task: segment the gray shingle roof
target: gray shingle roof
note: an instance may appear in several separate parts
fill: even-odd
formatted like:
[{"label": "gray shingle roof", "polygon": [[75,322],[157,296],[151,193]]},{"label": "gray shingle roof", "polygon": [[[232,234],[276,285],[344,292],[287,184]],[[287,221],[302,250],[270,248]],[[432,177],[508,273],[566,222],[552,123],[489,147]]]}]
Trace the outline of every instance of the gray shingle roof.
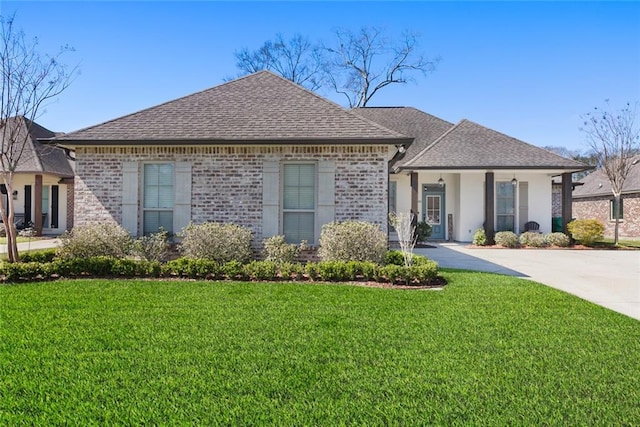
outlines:
[{"label": "gray shingle roof", "polygon": [[412,107],[367,107],[353,109],[354,113],[378,123],[388,128],[414,138],[414,142],[409,145],[406,152],[395,160],[393,166],[400,166],[412,159],[439,137],[448,130],[454,126],[453,124],[434,116]]},{"label": "gray shingle roof", "polygon": [[401,168],[412,169],[546,169],[581,170],[589,167],[579,162],[565,158],[546,150],[529,144],[501,133],[464,119],[440,136],[428,147],[411,159],[402,164]]},{"label": "gray shingle roof", "polygon": [[285,79],[267,71],[262,71],[212,88],[122,117],[61,136],[57,140],[76,144],[137,143],[266,143],[343,142],[398,143],[411,141],[406,136],[365,119]]},{"label": "gray shingle roof", "polygon": [[[575,198],[601,196],[612,196],[611,186],[610,182],[605,173],[602,169],[598,169],[578,182],[584,184],[575,189],[571,195]],[[640,156],[635,156],[632,160],[638,162],[631,167],[623,186],[623,194],[640,193]]]},{"label": "gray shingle roof", "polygon": [[[48,139],[54,137],[55,133],[23,117],[13,117],[8,120],[7,125],[15,130],[14,139],[19,142],[15,147],[22,148],[22,142],[24,145],[16,170],[19,173],[45,173],[63,177],[73,177],[74,173],[63,150],[57,147],[42,144],[36,140],[41,139]],[[0,138],[8,138],[11,132],[0,132]],[[30,136],[25,139],[28,131]]]}]

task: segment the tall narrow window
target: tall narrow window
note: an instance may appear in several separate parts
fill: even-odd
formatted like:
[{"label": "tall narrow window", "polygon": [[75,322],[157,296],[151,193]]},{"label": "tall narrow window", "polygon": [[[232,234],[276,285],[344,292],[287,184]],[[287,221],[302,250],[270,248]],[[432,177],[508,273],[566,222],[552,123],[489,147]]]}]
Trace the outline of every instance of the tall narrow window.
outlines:
[{"label": "tall narrow window", "polygon": [[[397,182],[393,181],[389,181],[389,188],[388,213],[397,213]],[[394,227],[389,223],[389,231],[394,232],[396,231]]]},{"label": "tall narrow window", "polygon": [[161,228],[173,234],[174,183],[174,164],[166,163],[160,164],[144,164],[143,211],[143,231],[145,235],[156,232]]},{"label": "tall narrow window", "polygon": [[316,198],[316,168],[315,164],[285,164],[283,168],[283,233],[287,242],[292,243],[298,243],[304,240],[310,242],[314,242]]},{"label": "tall narrow window", "polygon": [[42,224],[43,228],[49,228],[49,219],[50,221],[49,208],[50,186],[46,185],[43,185],[42,190]]},{"label": "tall narrow window", "polygon": [[615,199],[611,199],[610,202],[610,220],[615,222],[616,216],[619,220],[623,220],[623,200],[624,199],[620,198],[619,203],[619,211],[616,210],[615,201]]},{"label": "tall narrow window", "polygon": [[515,186],[510,182],[496,182],[496,231],[510,231],[515,232]]}]

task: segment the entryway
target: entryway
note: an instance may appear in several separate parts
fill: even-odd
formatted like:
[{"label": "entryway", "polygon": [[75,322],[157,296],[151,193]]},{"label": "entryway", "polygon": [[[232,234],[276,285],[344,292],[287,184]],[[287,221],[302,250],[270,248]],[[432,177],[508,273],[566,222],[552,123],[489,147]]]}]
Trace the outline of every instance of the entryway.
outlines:
[{"label": "entryway", "polygon": [[445,240],[446,236],[445,211],[445,186],[436,183],[432,184],[423,184],[422,199],[422,216],[421,220],[426,222],[431,225],[432,229],[430,238],[436,240]]}]

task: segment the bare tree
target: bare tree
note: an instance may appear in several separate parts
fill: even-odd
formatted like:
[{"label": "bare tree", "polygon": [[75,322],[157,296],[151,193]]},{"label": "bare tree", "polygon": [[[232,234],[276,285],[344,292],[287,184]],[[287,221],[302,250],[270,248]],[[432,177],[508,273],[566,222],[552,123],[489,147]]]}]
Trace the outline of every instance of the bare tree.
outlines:
[{"label": "bare tree", "polygon": [[406,31],[402,36],[402,40],[397,43],[387,37],[382,29],[375,27],[362,27],[357,33],[349,30],[336,30],[336,44],[332,46],[325,46],[327,56],[324,69],[326,80],[333,89],[346,97],[349,107],[364,107],[379,90],[392,84],[404,84],[413,81],[413,76],[417,73],[425,74],[434,70],[439,59],[428,60],[417,51],[418,34]]},{"label": "bare tree", "polygon": [[314,91],[321,87],[321,71],[322,61],[320,57],[320,49],[314,45],[305,37],[297,33],[287,41],[282,34],[277,34],[274,41],[266,41],[259,49],[251,51],[245,48],[235,52],[236,64],[241,71],[240,76],[264,70],[271,70],[285,78]]},{"label": "bare tree", "polygon": [[615,227],[614,238],[614,244],[618,245],[620,206],[621,195],[625,181],[633,164],[633,157],[640,148],[640,127],[636,124],[637,114],[637,103],[633,106],[628,104],[618,111],[612,110],[607,99],[605,109],[596,108],[591,112],[583,116],[584,123],[581,129],[586,135],[587,143],[596,155],[599,164],[609,180],[614,198]]},{"label": "bare tree", "polygon": [[60,56],[71,49],[67,46],[62,47],[58,53],[52,56],[40,54],[37,50],[38,39],[28,40],[23,32],[14,27],[14,15],[8,18],[0,17],[0,70],[1,74],[0,101],[0,178],[5,187],[7,196],[7,206],[0,202],[0,214],[6,230],[8,261],[13,262],[18,260],[17,239],[17,231],[14,224],[15,208],[12,196],[13,190],[13,179],[31,137],[31,128],[41,109],[46,102],[59,94],[67,88],[76,72],[75,68],[69,72],[59,61]]}]

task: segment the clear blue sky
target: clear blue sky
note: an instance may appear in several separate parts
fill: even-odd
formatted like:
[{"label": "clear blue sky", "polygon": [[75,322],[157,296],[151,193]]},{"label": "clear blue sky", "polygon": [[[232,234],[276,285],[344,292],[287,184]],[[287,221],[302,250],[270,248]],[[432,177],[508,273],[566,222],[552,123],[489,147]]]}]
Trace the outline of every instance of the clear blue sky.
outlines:
[{"label": "clear blue sky", "polygon": [[[336,27],[356,29],[362,26],[384,26],[394,35],[407,28],[421,33],[421,49],[428,55],[443,58],[436,71],[414,85],[390,86],[372,99],[371,106],[388,105],[413,106],[455,123],[464,117],[530,143],[584,149],[579,116],[609,99],[615,107],[640,100],[640,2],[237,2],[172,2],[150,1],[126,2],[29,2],[0,0],[0,14],[6,16],[16,12],[16,24],[30,36],[38,36],[41,52],[54,52],[63,44],[74,46],[75,52],[66,56],[66,64],[80,64],[81,73],[70,88],[49,105],[37,122],[54,131],[73,131],[220,84],[224,78],[237,74],[233,52],[243,47],[256,48],[279,32],[290,36],[296,32],[329,42]],[[336,95],[324,94],[340,104],[344,100]]]}]

